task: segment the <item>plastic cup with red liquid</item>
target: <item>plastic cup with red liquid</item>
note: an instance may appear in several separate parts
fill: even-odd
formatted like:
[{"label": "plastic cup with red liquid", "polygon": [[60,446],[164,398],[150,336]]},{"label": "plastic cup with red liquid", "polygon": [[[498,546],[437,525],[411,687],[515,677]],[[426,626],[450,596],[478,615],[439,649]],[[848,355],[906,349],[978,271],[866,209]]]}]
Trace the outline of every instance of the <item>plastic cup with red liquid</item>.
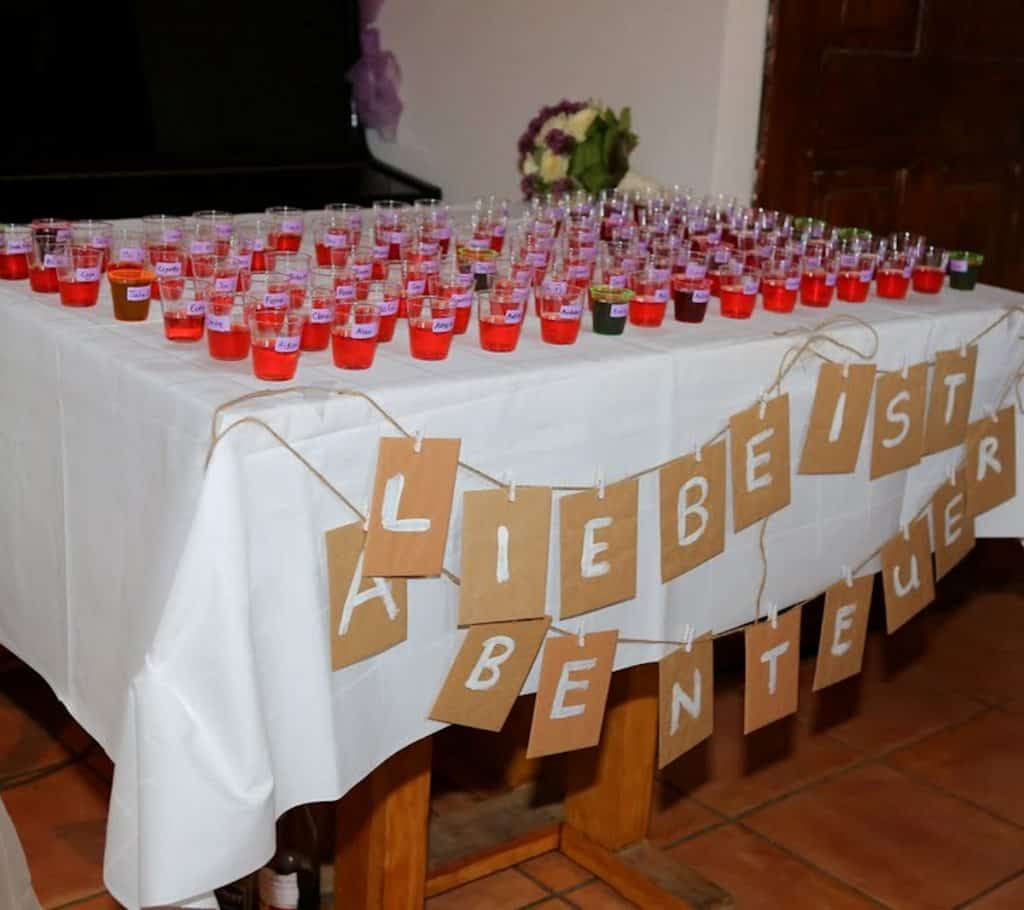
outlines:
[{"label": "plastic cup with red liquid", "polygon": [[356,301],[356,286],[354,278],[348,270],[321,267],[313,268],[310,284],[310,303],[307,320],[302,332],[301,343],[301,351],[314,351],[325,350],[331,342],[331,328],[335,321],[335,311],[338,306],[350,306]]},{"label": "plastic cup with red liquid", "polygon": [[632,274],[630,285],[634,293],[629,304],[629,322],[634,325],[644,327],[657,327],[662,324],[670,295],[670,281],[671,269],[665,266],[647,265]]},{"label": "plastic cup with red liquid", "polygon": [[162,214],[144,216],[142,220],[145,246],[160,245],[179,246],[184,236],[185,223],[183,218]]},{"label": "plastic cup with red liquid", "polygon": [[58,283],[57,268],[71,241],[71,231],[70,222],[60,219],[45,218],[32,221],[30,227],[32,239],[32,246],[29,253],[29,274],[30,286],[33,291],[43,293],[58,293]]},{"label": "plastic cup with red liquid", "polygon": [[424,263],[404,261],[397,265],[397,269],[393,266],[388,272],[401,271],[401,293],[399,305],[399,317],[403,318],[407,316],[409,301],[429,295],[437,289],[436,274],[424,269]]},{"label": "plastic cup with red liquid", "polygon": [[374,282],[369,285],[366,300],[372,303],[377,307],[379,319],[379,327],[378,342],[389,342],[393,339],[398,317],[399,301],[401,290],[400,282],[390,281]]},{"label": "plastic cup with red liquid", "polygon": [[836,296],[840,301],[857,303],[866,301],[873,280],[877,257],[868,246],[854,249],[839,250],[839,271],[837,279]]},{"label": "plastic cup with red liquid", "polygon": [[406,203],[394,200],[378,200],[373,203],[374,229],[375,244],[387,247],[385,259],[395,261],[403,259],[409,239],[409,218],[411,214],[411,207]]},{"label": "plastic cup with red liquid", "polygon": [[353,242],[353,236],[347,216],[341,213],[325,212],[314,216],[312,223],[315,257],[317,266],[328,266],[343,267],[347,265],[352,249],[359,244]]},{"label": "plastic cup with red liquid", "polygon": [[515,350],[521,332],[525,311],[525,301],[514,286],[495,287],[488,291],[476,293],[480,345],[485,352],[509,353]]},{"label": "plastic cup with red liquid", "polygon": [[601,220],[601,240],[608,241],[614,239],[614,233],[617,228],[629,221],[629,201],[626,195],[616,190],[602,190],[598,200],[598,204]]},{"label": "plastic cup with red liquid", "polygon": [[119,268],[143,268],[146,264],[146,250],[145,239],[143,231],[134,227],[123,225],[115,225],[112,235],[108,255],[108,269]]},{"label": "plastic cup with red liquid", "polygon": [[342,219],[347,225],[351,235],[353,248],[357,248],[361,241],[363,226],[363,220],[364,208],[350,203],[330,203],[325,206],[324,211]]},{"label": "plastic cup with red liquid", "polygon": [[491,195],[477,198],[474,202],[476,230],[488,237],[490,248],[499,255],[503,251],[508,221],[509,203],[507,199]]},{"label": "plastic cup with red liquid", "polygon": [[9,224],[0,225],[0,280],[23,280],[29,277],[29,260],[32,247],[32,234],[29,225]]},{"label": "plastic cup with red liquid", "polygon": [[420,198],[413,201],[413,213],[427,229],[430,236],[437,244],[442,257],[447,256],[452,235],[452,229],[451,214],[448,206],[440,200],[431,198]]},{"label": "plastic cup with red liquid", "polygon": [[335,366],[343,369],[360,370],[371,368],[378,343],[380,318],[377,305],[369,300],[344,305],[339,304],[335,311],[335,319],[331,329],[331,340],[332,358]]},{"label": "plastic cup with red liquid", "polygon": [[265,252],[267,247],[267,238],[270,232],[270,219],[265,216],[249,216],[236,220],[235,231],[236,243],[247,251],[251,256],[249,269],[253,272],[262,272],[266,270]]},{"label": "plastic cup with red liquid", "polygon": [[65,251],[57,267],[59,293],[62,305],[70,307],[91,307],[97,303],[101,278],[103,273],[104,251],[84,244],[65,244]]},{"label": "plastic cup with red liquid", "polygon": [[[199,341],[203,335],[207,307],[213,295],[213,280],[208,277],[194,277],[190,279],[183,277],[163,277],[156,279],[160,289],[160,299],[163,318],[165,338],[175,342],[192,342]],[[233,299],[234,291],[220,296]]]},{"label": "plastic cup with red liquid", "polygon": [[[377,260],[376,255],[376,246],[372,244],[363,244],[352,251],[348,259],[347,265],[351,270],[359,285],[368,289],[371,281],[382,281],[388,278],[388,264],[386,259]],[[399,264],[395,263],[396,268],[400,268]],[[386,247],[383,252],[386,256]]]},{"label": "plastic cup with red liquid", "polygon": [[460,267],[459,263],[453,258],[444,264],[438,276],[437,296],[450,302],[453,309],[455,319],[453,331],[456,335],[464,334],[468,330],[474,299],[474,277],[472,273]]},{"label": "plastic cup with red liquid", "polygon": [[270,230],[268,234],[268,245],[270,249],[286,252],[298,252],[301,247],[305,226],[304,213],[302,209],[290,206],[275,206],[266,208],[265,213],[270,223]]},{"label": "plastic cup with red liquid", "polygon": [[275,250],[267,250],[265,254],[267,268],[267,272],[285,276],[290,289],[291,303],[292,307],[299,307],[303,305],[306,299],[311,271],[311,255],[304,253],[299,253]]},{"label": "plastic cup with red liquid", "polygon": [[[186,254],[180,247],[163,243],[158,245],[147,245],[148,268],[158,277],[184,277],[186,273]],[[152,295],[155,299],[159,299],[159,286],[154,279]]]},{"label": "plastic cup with red liquid", "polygon": [[575,343],[578,338],[583,309],[583,302],[586,292],[574,287],[568,287],[565,294],[544,294],[543,289],[539,289],[534,293],[539,293],[538,306],[541,323],[541,338],[545,343],[557,345],[570,345]]},{"label": "plastic cup with red liquid", "polygon": [[114,232],[114,226],[111,222],[88,219],[73,222],[71,226],[72,230],[72,243],[78,245],[84,245],[99,249],[103,252],[103,270],[105,271],[110,261],[110,253]]},{"label": "plastic cup with red liquid", "polygon": [[225,295],[221,297],[211,296],[207,305],[205,322],[208,350],[212,359],[224,361],[238,361],[246,359],[250,350],[250,332],[246,315],[246,303],[241,295]]},{"label": "plastic cup with red liquid", "polygon": [[943,289],[948,263],[948,257],[945,249],[930,245],[923,249],[914,264],[912,274],[912,286],[914,291],[927,294],[937,294]]},{"label": "plastic cup with red liquid", "polygon": [[450,301],[437,297],[428,297],[410,299],[408,319],[410,351],[414,359],[435,361],[447,358],[450,350],[455,322],[454,309]]},{"label": "plastic cup with red liquid", "polygon": [[876,293],[880,298],[901,300],[905,299],[910,286],[914,263],[914,257],[906,253],[887,249],[879,261],[875,273]]},{"label": "plastic cup with red liquid", "polygon": [[[214,244],[213,252],[221,256],[226,255],[230,247],[235,228],[235,219],[233,215],[223,210],[198,210],[192,214],[190,222],[193,226],[198,225],[198,229],[193,227],[193,234],[212,240]],[[186,230],[190,224],[186,223]]]},{"label": "plastic cup with red liquid", "polygon": [[728,318],[739,319],[750,318],[754,309],[760,283],[760,271],[756,266],[744,265],[734,262],[732,269],[721,276],[719,297],[721,315]]},{"label": "plastic cup with red liquid", "polygon": [[742,262],[736,257],[734,248],[727,244],[719,243],[710,248],[707,269],[707,274],[711,295],[715,297],[719,297],[722,278],[733,271],[734,262]]},{"label": "plastic cup with red liquid", "polygon": [[302,332],[307,319],[306,307],[284,308],[268,307],[252,300],[251,296],[247,295],[246,314],[250,333],[253,373],[257,378],[268,381],[288,381],[294,377],[299,358]]},{"label": "plastic cup with red liquid", "polygon": [[762,268],[761,288],[763,308],[768,312],[791,313],[795,307],[801,282],[801,268],[800,259],[781,254],[769,260]]},{"label": "plastic cup with red liquid", "polygon": [[801,265],[800,299],[801,305],[818,308],[828,307],[832,301],[838,279],[839,258],[830,250],[819,256],[805,256]]}]

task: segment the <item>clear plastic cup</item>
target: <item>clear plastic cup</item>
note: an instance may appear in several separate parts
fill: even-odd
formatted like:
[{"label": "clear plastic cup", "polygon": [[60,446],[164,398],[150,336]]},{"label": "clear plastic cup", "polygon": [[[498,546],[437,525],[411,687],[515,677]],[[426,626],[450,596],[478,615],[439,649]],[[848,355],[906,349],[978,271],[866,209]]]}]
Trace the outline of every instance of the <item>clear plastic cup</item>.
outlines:
[{"label": "clear plastic cup", "polygon": [[[212,239],[214,246],[214,252],[218,255],[225,255],[228,251],[230,243],[234,235],[235,225],[235,217],[230,213],[219,210],[201,210],[193,213],[191,217],[191,224],[200,226],[197,232],[193,227],[194,232],[204,237]],[[190,227],[187,222],[186,228]]]},{"label": "clear plastic cup", "polygon": [[728,318],[741,319],[750,318],[754,309],[760,284],[760,270],[755,266],[745,265],[722,274],[719,295],[721,315]]},{"label": "clear plastic cup", "polygon": [[385,258],[393,262],[404,258],[405,248],[409,241],[409,234],[411,207],[407,203],[394,200],[378,200],[373,203],[374,227],[374,239],[376,243],[387,248]]},{"label": "clear plastic cup", "polygon": [[821,257],[805,257],[801,266],[800,303],[805,306],[820,308],[828,307],[834,297],[839,271],[839,257],[830,252]]},{"label": "clear plastic cup", "polygon": [[[146,250],[149,270],[153,272],[156,277],[184,277],[186,273],[186,254],[180,247],[166,243],[148,245]],[[159,286],[154,279],[152,296],[159,300]]]},{"label": "clear plastic cup", "polygon": [[116,225],[113,230],[109,252],[108,269],[117,268],[142,268],[146,262],[146,251],[145,236],[142,230],[133,227],[122,225]]},{"label": "clear plastic cup", "polygon": [[165,337],[173,342],[192,342],[199,341],[203,335],[207,307],[213,295],[213,282],[211,278],[196,277],[189,279],[182,277],[162,277],[157,279],[160,290],[160,298]]},{"label": "clear plastic cup", "polygon": [[162,245],[167,244],[175,246],[181,243],[184,235],[184,218],[162,214],[143,216],[143,231],[146,245]]},{"label": "clear plastic cup", "polygon": [[293,378],[298,364],[302,332],[308,316],[304,307],[283,309],[262,305],[247,294],[245,309],[251,340],[253,374],[258,378],[269,381],[287,381]]},{"label": "clear plastic cup", "polygon": [[505,353],[514,351],[520,335],[525,311],[525,301],[522,296],[516,296],[516,287],[496,287],[490,290],[476,294],[480,341],[481,347],[484,351]]},{"label": "clear plastic cup", "polygon": [[349,303],[336,306],[334,321],[331,330],[332,358],[335,366],[344,369],[360,370],[371,368],[374,359],[379,337],[380,317],[377,305],[370,301]]},{"label": "clear plastic cup", "polygon": [[360,245],[363,225],[364,208],[350,203],[330,203],[325,206],[325,212],[341,218],[347,224],[352,236],[352,248],[356,248]]},{"label": "clear plastic cup", "polygon": [[635,292],[629,304],[629,320],[631,324],[644,327],[656,327],[662,324],[670,295],[670,267],[653,265],[648,265],[633,274],[631,280],[631,289]]},{"label": "clear plastic cup", "polygon": [[409,302],[408,320],[411,355],[416,359],[425,360],[443,360],[448,356],[452,342],[455,318],[454,309],[450,301],[437,297],[428,297],[415,298]]},{"label": "clear plastic cup", "polygon": [[[158,285],[158,276],[152,268],[117,266],[108,270],[107,275],[110,286],[115,319],[122,321],[145,321],[148,317],[154,287]],[[178,272],[177,279],[183,280]]]},{"label": "clear plastic cup", "polygon": [[43,293],[55,293],[59,292],[57,268],[67,254],[71,239],[71,229],[69,221],[48,218],[34,220],[30,225],[32,244],[29,254],[29,274],[30,286],[33,291]]},{"label": "clear plastic cup", "polygon": [[262,272],[267,270],[265,255],[267,247],[267,239],[271,229],[270,219],[266,216],[250,216],[238,219],[235,226],[236,238],[240,246],[246,250],[251,256],[249,268],[253,272]]},{"label": "clear plastic cup", "polygon": [[325,212],[313,217],[312,225],[316,265],[342,267],[348,264],[349,257],[353,249],[358,246],[357,236],[353,234],[348,216],[343,213]]},{"label": "clear plastic cup", "polygon": [[226,295],[222,297],[212,296],[207,306],[205,321],[208,349],[211,358],[223,361],[240,361],[246,359],[250,350],[251,338],[246,313],[246,303],[240,295]]},{"label": "clear plastic cup", "polygon": [[583,299],[586,292],[571,286],[564,295],[542,296],[538,304],[541,322],[541,339],[546,343],[558,345],[570,345],[575,343],[578,337],[583,309]]},{"label": "clear plastic cup", "polygon": [[268,235],[268,246],[272,249],[285,252],[298,252],[301,246],[305,223],[303,210],[295,207],[287,206],[274,206],[266,209],[265,213],[270,221],[270,231]]},{"label": "clear plastic cup", "polygon": [[88,219],[73,222],[71,226],[72,230],[72,242],[77,245],[85,245],[101,250],[103,254],[103,270],[105,271],[110,261],[110,253],[114,232],[114,226],[111,222]]},{"label": "clear plastic cup", "polygon": [[0,280],[23,280],[29,277],[29,261],[32,248],[32,236],[29,225],[9,224],[0,225]]},{"label": "clear plastic cup", "polygon": [[891,299],[905,299],[910,285],[915,260],[912,255],[891,250],[887,250],[880,259],[875,272],[876,292],[880,298]]},{"label": "clear plastic cup", "polygon": [[946,252],[943,248],[929,245],[925,247],[920,253],[914,264],[912,274],[912,286],[914,291],[927,294],[936,294],[941,291],[944,283],[948,264],[948,257]]},{"label": "clear plastic cup", "polygon": [[67,251],[57,266],[58,283],[61,302],[66,307],[90,307],[95,305],[98,299],[100,282],[102,276],[105,251],[101,248],[96,248],[83,244],[72,244],[67,246]]},{"label": "clear plastic cup", "polygon": [[366,300],[377,305],[379,320],[379,327],[378,342],[389,342],[393,339],[398,317],[399,302],[401,289],[399,282],[384,281],[370,283]]}]

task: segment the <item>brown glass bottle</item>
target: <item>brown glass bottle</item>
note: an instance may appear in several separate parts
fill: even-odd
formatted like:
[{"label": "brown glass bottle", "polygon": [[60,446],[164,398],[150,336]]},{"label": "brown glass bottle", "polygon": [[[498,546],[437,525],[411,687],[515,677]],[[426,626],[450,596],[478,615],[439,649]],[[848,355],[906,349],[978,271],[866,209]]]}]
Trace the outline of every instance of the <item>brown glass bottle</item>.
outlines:
[{"label": "brown glass bottle", "polygon": [[275,854],[258,875],[258,898],[259,910],[318,910],[320,898],[319,851],[317,829],[309,806],[300,806],[285,813],[277,822],[277,848]]}]

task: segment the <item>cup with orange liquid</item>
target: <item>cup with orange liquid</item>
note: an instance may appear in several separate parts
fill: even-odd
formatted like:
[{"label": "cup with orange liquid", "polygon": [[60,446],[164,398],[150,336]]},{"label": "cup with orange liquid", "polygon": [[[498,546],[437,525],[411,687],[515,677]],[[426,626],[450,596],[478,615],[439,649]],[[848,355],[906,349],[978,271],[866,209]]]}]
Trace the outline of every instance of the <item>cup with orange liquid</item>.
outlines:
[{"label": "cup with orange liquid", "polygon": [[[153,289],[157,285],[159,277],[153,269],[145,267],[125,266],[117,265],[108,270],[107,275],[110,286],[115,320],[124,321],[144,321],[148,318]],[[178,272],[178,280],[183,280]]]}]

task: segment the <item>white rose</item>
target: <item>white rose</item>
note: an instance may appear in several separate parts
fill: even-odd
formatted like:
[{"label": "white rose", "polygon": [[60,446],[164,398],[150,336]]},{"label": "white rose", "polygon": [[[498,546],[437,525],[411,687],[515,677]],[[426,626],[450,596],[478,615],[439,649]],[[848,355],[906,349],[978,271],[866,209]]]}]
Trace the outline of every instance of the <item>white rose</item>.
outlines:
[{"label": "white rose", "polygon": [[588,131],[591,125],[597,116],[598,112],[595,108],[588,107],[579,111],[568,118],[566,131],[578,142],[582,142],[585,138]]},{"label": "white rose", "polygon": [[522,168],[522,172],[526,177],[537,173],[538,167],[536,162],[532,154],[529,154],[523,161]]},{"label": "white rose", "polygon": [[657,192],[660,188],[659,183],[649,178],[629,170],[623,177],[617,188],[624,191]]},{"label": "white rose", "polygon": [[556,129],[567,131],[568,123],[568,117],[563,114],[558,114],[548,119],[543,125],[534,144],[543,146],[547,135],[551,130]]},{"label": "white rose", "polygon": [[569,161],[568,157],[555,154],[547,149],[542,156],[539,169],[541,178],[546,182],[550,183],[563,178],[567,175]]}]

